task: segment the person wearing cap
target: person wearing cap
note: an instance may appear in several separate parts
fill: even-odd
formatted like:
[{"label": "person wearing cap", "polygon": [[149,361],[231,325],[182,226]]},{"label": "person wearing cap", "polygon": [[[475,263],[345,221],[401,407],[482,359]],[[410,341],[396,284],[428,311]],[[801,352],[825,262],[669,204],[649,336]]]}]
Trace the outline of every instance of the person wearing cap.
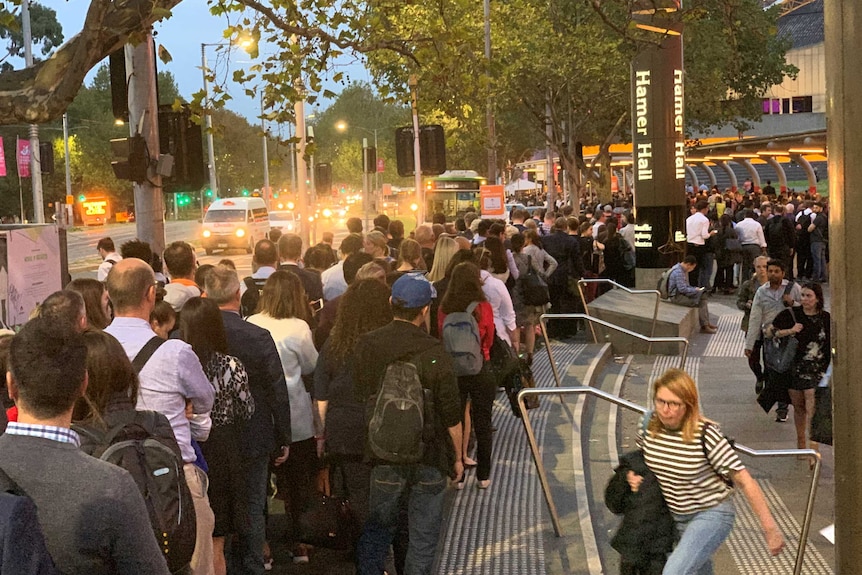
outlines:
[{"label": "person wearing cap", "polygon": [[447,484],[447,476],[457,481],[463,473],[463,461],[452,445],[461,445],[461,400],[453,364],[441,341],[429,335],[424,328],[433,296],[433,286],[422,276],[410,274],[401,277],[393,284],[390,301],[394,318],[390,324],[361,336],[356,346],[354,372],[357,398],[368,400],[376,395],[388,365],[401,359],[415,365],[423,388],[429,390],[433,406],[433,434],[425,440],[422,461],[412,464],[395,464],[370,457],[372,467],[368,517],[356,549],[357,574],[362,575],[383,573],[385,560],[396,529],[402,499],[407,501],[409,537],[406,565],[407,573],[430,573],[436,557],[438,538],[443,519],[442,515],[444,494]]}]

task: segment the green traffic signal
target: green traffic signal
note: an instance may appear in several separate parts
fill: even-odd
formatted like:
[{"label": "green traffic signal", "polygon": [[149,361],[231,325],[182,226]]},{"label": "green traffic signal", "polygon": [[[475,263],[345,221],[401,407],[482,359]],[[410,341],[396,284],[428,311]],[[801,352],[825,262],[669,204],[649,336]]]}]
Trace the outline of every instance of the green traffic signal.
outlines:
[{"label": "green traffic signal", "polygon": [[83,194],[81,194],[78,199],[82,202],[86,200],[86,196]]},{"label": "green traffic signal", "polygon": [[207,189],[206,192],[206,196],[208,197],[212,197],[213,195],[213,193],[211,189]]},{"label": "green traffic signal", "polygon": [[242,195],[244,196],[248,196],[249,194],[249,190],[244,188],[242,191]]}]

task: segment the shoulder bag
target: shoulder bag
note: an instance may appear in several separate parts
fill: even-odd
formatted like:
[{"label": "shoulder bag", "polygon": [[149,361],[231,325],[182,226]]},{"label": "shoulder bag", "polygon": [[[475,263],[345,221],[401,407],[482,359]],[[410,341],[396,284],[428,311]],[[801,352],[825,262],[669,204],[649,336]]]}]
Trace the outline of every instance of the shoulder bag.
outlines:
[{"label": "shoulder bag", "polygon": [[[765,338],[763,343],[764,359],[766,366],[770,369],[778,373],[787,373],[793,365],[798,346],[798,341],[794,334],[781,338],[775,337],[770,339]],[[796,320],[792,305],[789,309],[795,325]]]},{"label": "shoulder bag", "polygon": [[523,298],[525,304],[533,306],[542,306],[547,304],[550,300],[548,285],[543,278],[536,273],[532,266],[531,256],[527,255],[528,261],[527,272],[520,280]]}]

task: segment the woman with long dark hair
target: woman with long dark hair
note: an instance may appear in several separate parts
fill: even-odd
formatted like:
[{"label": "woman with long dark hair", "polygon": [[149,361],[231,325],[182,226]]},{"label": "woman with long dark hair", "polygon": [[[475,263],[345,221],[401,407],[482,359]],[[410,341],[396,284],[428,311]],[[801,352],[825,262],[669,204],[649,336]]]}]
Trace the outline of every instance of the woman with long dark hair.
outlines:
[{"label": "woman with long dark hair", "polygon": [[334,475],[331,479],[336,492],[348,497],[359,522],[363,524],[368,513],[368,501],[370,485],[370,467],[363,462],[365,446],[365,403],[356,399],[354,392],[352,369],[355,345],[361,335],[387,325],[394,319],[389,301],[390,291],[385,284],[375,279],[360,279],[353,282],[341,298],[335,324],[321,351],[314,377],[314,390],[324,444],[318,443],[318,447],[323,447],[330,458]]},{"label": "woman with long dark hair", "polygon": [[215,518],[215,526],[213,532],[214,568],[216,575],[224,575],[226,571],[224,551],[226,537],[236,533],[238,527],[233,522],[236,498],[242,496],[244,471],[241,466],[239,437],[243,426],[254,414],[254,402],[249,387],[248,374],[240,360],[228,354],[228,343],[221,313],[217,305],[211,299],[192,297],[184,304],[179,323],[179,337],[190,344],[200,361],[207,378],[214,387],[215,393],[213,408],[211,412],[212,425],[208,439],[200,445],[209,468],[209,483],[208,494]]},{"label": "woman with long dark hair", "polygon": [[617,220],[611,217],[606,224],[606,231],[607,235],[604,244],[603,254],[605,267],[602,276],[627,287],[634,287],[634,268],[626,269],[627,265],[626,260],[627,252],[631,252],[633,248],[629,246],[625,239],[618,233],[617,226]]},{"label": "woman with long dark hair", "polygon": [[[442,336],[446,316],[451,313],[471,311],[478,325],[483,357],[485,364],[479,374],[458,377],[458,381],[464,413],[464,424],[463,441],[460,447],[462,458],[466,465],[470,460],[467,456],[467,449],[470,435],[469,427],[471,419],[475,427],[477,442],[477,484],[480,489],[487,489],[490,484],[492,445],[492,436],[491,422],[493,403],[497,384],[489,374],[487,368],[495,333],[493,311],[483,291],[479,268],[474,263],[461,263],[454,268],[448,290],[441,303],[438,315],[438,328]],[[462,476],[457,488],[463,488],[465,475]],[[466,411],[469,398],[471,406],[470,413]]]},{"label": "woman with long dark hair", "polygon": [[[831,360],[831,314],[824,310],[824,298],[821,284],[811,282],[804,284],[801,291],[801,306],[788,308],[778,314],[765,334],[767,338],[795,336],[798,343],[788,390],[793,407],[798,449],[808,448],[807,435],[815,406],[815,390],[825,373]],[[819,444],[812,444],[811,447],[817,449]]]},{"label": "woman with long dark hair", "polygon": [[721,290],[724,295],[732,294],[735,290],[733,283],[733,265],[742,262],[742,252],[734,249],[734,242],[728,244],[728,240],[738,240],[738,236],[733,226],[733,219],[726,211],[719,219],[718,232],[715,237],[717,273],[713,290]]},{"label": "woman with long dark hair", "polygon": [[88,327],[99,329],[103,329],[109,325],[111,321],[112,315],[108,293],[104,283],[94,279],[88,278],[80,278],[71,281],[66,287],[66,289],[77,292],[82,296],[85,306]]},{"label": "woman with long dark hair", "polygon": [[[274,341],[282,364],[290,402],[291,430],[292,441],[287,462],[275,468],[277,495],[290,509],[295,533],[299,533],[299,516],[315,493],[314,478],[319,466],[315,441],[315,417],[312,398],[302,378],[314,372],[318,359],[318,353],[313,343],[312,333],[308,323],[308,309],[305,291],[299,277],[291,272],[279,269],[269,277],[263,287],[256,313],[250,316],[247,321],[269,331]],[[307,562],[307,547],[303,544],[297,544],[293,551],[294,562]]]}]

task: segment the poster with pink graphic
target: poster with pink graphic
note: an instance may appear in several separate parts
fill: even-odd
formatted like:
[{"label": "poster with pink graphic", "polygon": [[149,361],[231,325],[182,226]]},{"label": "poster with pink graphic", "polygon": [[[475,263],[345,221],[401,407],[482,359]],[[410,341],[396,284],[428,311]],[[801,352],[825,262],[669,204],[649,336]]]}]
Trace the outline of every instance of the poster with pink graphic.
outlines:
[{"label": "poster with pink graphic", "polygon": [[29,140],[17,139],[17,164],[19,177],[30,177],[30,144]]},{"label": "poster with pink graphic", "polygon": [[6,164],[5,159],[5,152],[3,144],[3,139],[4,138],[0,137],[0,177],[4,177],[7,176]]}]

